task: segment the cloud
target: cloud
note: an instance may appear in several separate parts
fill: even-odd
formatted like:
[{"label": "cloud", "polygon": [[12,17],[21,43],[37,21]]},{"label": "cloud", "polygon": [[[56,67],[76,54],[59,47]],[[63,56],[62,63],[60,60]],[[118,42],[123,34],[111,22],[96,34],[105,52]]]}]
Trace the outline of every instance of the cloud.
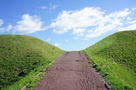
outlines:
[{"label": "cloud", "polygon": [[67,38],[65,41],[66,42],[68,42]]},{"label": "cloud", "polygon": [[5,31],[4,30],[4,29],[5,28],[1,27],[3,24],[4,23],[2,19],[0,19],[0,33],[1,32]]},{"label": "cloud", "polygon": [[[110,31],[115,30],[121,31],[131,29],[133,30],[136,29],[136,20],[132,17],[136,8],[129,9],[127,8],[123,10],[119,11],[112,12],[108,14],[107,14],[105,10],[103,10],[99,7],[86,7],[80,10],[68,11],[63,11],[53,20],[49,26],[44,26],[44,23],[39,16],[35,15],[31,15],[27,14],[22,15],[21,20],[16,22],[18,23],[14,26],[10,24],[8,26],[2,27],[2,26],[4,22],[1,18],[0,21],[0,32],[3,32],[8,31],[12,29],[13,31],[13,33],[24,34],[34,33],[35,32],[49,29],[53,29],[53,32],[58,34],[62,34],[71,31],[69,32],[73,32],[71,34],[75,35],[75,39],[79,39],[77,38],[82,37],[85,39],[83,40],[87,40],[94,37],[97,37],[105,33]],[[51,3],[49,7],[45,6],[41,6],[41,9],[46,9],[47,7],[50,11],[52,8],[52,10],[58,7],[58,5],[53,5]],[[48,38],[47,41],[49,41],[52,39]],[[55,45],[59,45],[61,44],[55,43]]]},{"label": "cloud", "polygon": [[73,30],[73,34],[77,34],[81,33],[85,31],[85,29],[81,28],[77,28]]},{"label": "cloud", "polygon": [[0,32],[3,33],[1,32],[6,32],[12,29],[14,27],[10,24],[7,26],[3,26],[3,27],[1,26],[5,23],[4,22],[1,18],[0,20]]},{"label": "cloud", "polygon": [[56,46],[56,47],[62,45],[58,43],[53,44]]},{"label": "cloud", "polygon": [[4,20],[0,19],[0,26],[2,26],[4,22],[2,21]]},{"label": "cloud", "polygon": [[132,18],[128,17],[127,16],[127,20],[132,20]]},{"label": "cloud", "polygon": [[5,29],[8,31],[12,29],[14,27],[11,25],[12,24],[8,25]]},{"label": "cloud", "polygon": [[128,16],[132,11],[131,11],[127,8],[122,11],[117,11],[108,15],[110,17],[119,18]]},{"label": "cloud", "polygon": [[41,19],[37,16],[35,15],[31,16],[28,14],[24,14],[24,16],[23,14],[21,18],[22,20],[17,22],[17,25],[14,26],[13,31],[14,33],[25,34],[31,33],[43,30],[47,30],[45,29],[47,28],[43,27],[43,23],[45,22],[41,21]]},{"label": "cloud", "polygon": [[50,4],[49,6],[41,6],[40,9],[45,10],[46,9],[53,10],[57,8],[59,6],[57,5]]},{"label": "cloud", "polygon": [[[134,8],[131,10],[127,8],[121,11],[117,11],[107,14],[106,15],[106,11],[101,9],[102,8],[96,7],[86,7],[80,10],[72,11],[62,11],[58,16],[50,25],[49,27],[52,28],[54,33],[61,34],[71,31],[72,31],[72,34],[76,34],[75,35],[84,37],[85,39],[94,38],[92,37],[97,37],[109,31],[116,30],[124,25],[125,22],[132,20],[132,18],[128,16],[134,11]],[[130,25],[130,27],[134,27],[134,25]],[[126,20],[128,21],[125,21]]]},{"label": "cloud", "polygon": [[49,38],[46,40],[47,42],[51,41],[51,38]]},{"label": "cloud", "polygon": [[0,30],[1,33],[4,32],[5,28],[3,27],[1,27]]},{"label": "cloud", "polygon": [[46,6],[41,6],[40,9],[44,9],[42,10],[49,8]]},{"label": "cloud", "polygon": [[57,5],[50,4],[50,9],[53,10],[57,8],[59,6]]},{"label": "cloud", "polygon": [[0,28],[0,32],[3,33],[1,32],[6,32],[10,31],[13,27],[11,24],[10,25],[3,27]]},{"label": "cloud", "polygon": [[132,11],[135,11],[136,9],[136,8],[132,8]]},{"label": "cloud", "polygon": [[50,26],[51,27],[54,29],[53,32],[61,34],[62,33],[68,32],[70,30],[80,28],[85,28],[87,27],[96,25],[96,22],[98,22],[98,19],[95,18],[99,16],[100,18],[101,16],[104,12],[100,12],[100,8],[96,8],[90,7],[92,8],[87,7],[83,9],[79,11],[61,11],[63,12],[59,14],[59,15]]},{"label": "cloud", "polygon": [[119,31],[123,31],[130,30],[136,30],[136,23],[133,24],[127,27],[119,28]]}]

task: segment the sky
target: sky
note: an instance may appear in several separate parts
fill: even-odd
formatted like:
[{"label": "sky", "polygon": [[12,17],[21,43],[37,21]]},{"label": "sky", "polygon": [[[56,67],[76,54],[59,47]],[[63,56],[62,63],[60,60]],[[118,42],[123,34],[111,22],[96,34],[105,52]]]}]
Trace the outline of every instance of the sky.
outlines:
[{"label": "sky", "polygon": [[69,51],[82,50],[96,43],[106,37],[116,32],[128,30],[136,30],[136,0],[0,0],[0,35],[6,34],[17,35],[26,35],[35,37],[40,39],[53,45],[63,50]]}]

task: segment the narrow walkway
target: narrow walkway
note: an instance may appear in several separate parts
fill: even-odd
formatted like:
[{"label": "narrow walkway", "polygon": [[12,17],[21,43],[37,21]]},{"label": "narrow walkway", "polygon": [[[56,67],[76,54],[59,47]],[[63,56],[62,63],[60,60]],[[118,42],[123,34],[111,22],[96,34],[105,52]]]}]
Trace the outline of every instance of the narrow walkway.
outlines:
[{"label": "narrow walkway", "polygon": [[78,51],[76,52],[66,52],[61,55],[55,62],[57,63],[52,66],[51,66],[50,70],[43,78],[40,82],[39,86],[35,87],[34,90],[107,90],[103,82],[103,80],[99,74],[97,73],[96,73],[95,69],[91,67],[88,63],[88,61],[86,57],[82,52]]}]

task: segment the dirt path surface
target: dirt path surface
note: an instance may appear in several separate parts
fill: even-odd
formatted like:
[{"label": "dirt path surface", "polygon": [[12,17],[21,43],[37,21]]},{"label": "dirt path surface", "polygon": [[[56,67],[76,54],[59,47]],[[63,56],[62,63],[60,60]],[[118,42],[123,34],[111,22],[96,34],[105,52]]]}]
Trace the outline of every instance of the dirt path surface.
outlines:
[{"label": "dirt path surface", "polygon": [[39,86],[35,87],[34,90],[107,90],[107,89],[104,84],[103,80],[100,75],[96,72],[94,68],[91,67],[88,63],[87,57],[81,52],[79,51],[75,52],[66,52],[64,53],[56,60],[54,65],[50,67],[50,71],[47,72],[47,73],[40,82]]}]

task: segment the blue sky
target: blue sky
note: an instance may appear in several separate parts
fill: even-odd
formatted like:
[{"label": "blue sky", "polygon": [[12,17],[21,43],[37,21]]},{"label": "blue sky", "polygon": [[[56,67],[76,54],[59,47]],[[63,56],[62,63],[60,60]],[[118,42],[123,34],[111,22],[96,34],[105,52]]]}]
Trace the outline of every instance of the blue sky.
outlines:
[{"label": "blue sky", "polygon": [[61,49],[68,51],[75,50],[82,50],[92,45],[107,36],[112,34],[116,32],[128,30],[136,30],[136,0],[0,0],[0,34],[11,34],[15,35],[19,34],[23,35],[27,35],[39,38],[40,39],[58,47]]}]

